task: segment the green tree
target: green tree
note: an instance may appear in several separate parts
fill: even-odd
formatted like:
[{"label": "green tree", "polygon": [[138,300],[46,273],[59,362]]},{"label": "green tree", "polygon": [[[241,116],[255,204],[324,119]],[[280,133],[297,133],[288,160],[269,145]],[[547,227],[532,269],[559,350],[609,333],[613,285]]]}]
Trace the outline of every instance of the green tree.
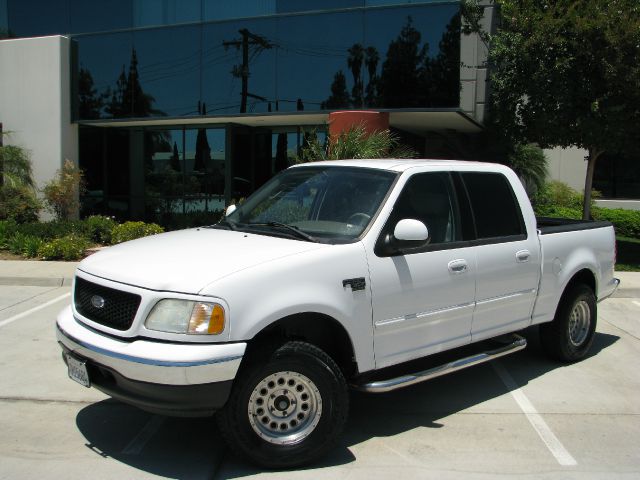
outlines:
[{"label": "green tree", "polygon": [[350,98],[347,89],[346,78],[341,69],[334,75],[334,79],[331,86],[331,95],[322,105],[321,109],[331,109],[348,108],[350,103]]},{"label": "green tree", "polygon": [[501,7],[502,23],[500,29],[491,37],[490,62],[492,69],[492,114],[496,127],[515,142],[535,142],[544,148],[576,146],[589,150],[582,218],[590,218],[590,202],[594,169],[598,158],[605,152],[637,153],[640,143],[640,4],[637,0],[496,0]]},{"label": "green tree", "polygon": [[47,204],[47,208],[55,215],[58,220],[63,220],[77,218],[79,210],[79,196],[84,190],[83,172],[71,161],[67,159],[61,169],[57,171],[55,178],[45,184],[42,190]]},{"label": "green tree", "polygon": [[[30,187],[34,186],[32,175],[32,169],[29,154],[25,149],[14,145],[5,145],[0,147],[0,187],[7,186],[19,187],[23,186]],[[3,135],[7,135],[6,131]]]},{"label": "green tree", "polygon": [[541,189],[545,182],[547,174],[547,161],[543,150],[536,145],[532,144],[517,144],[507,157],[507,165],[514,170],[521,180],[530,198],[532,198]]}]

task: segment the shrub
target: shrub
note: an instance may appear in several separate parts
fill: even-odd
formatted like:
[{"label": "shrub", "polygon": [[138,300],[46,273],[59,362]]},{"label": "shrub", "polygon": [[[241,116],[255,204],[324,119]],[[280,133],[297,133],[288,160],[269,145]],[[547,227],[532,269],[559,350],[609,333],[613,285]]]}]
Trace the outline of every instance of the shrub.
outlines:
[{"label": "shrub", "polygon": [[99,215],[93,215],[84,220],[85,232],[88,239],[95,242],[103,244],[111,244],[111,232],[117,224],[113,218]]},{"label": "shrub", "polygon": [[38,214],[42,205],[31,188],[26,186],[13,186],[5,185],[0,190],[0,219],[10,219],[14,220],[18,223],[33,222],[38,219]]},{"label": "shrub", "polygon": [[68,219],[77,214],[79,207],[79,195],[84,190],[83,173],[74,163],[66,159],[63,168],[57,172],[56,177],[47,183],[42,190],[47,204],[47,208],[55,215],[58,220]]},{"label": "shrub", "polygon": [[18,225],[16,231],[26,235],[36,236],[44,240],[49,240],[73,234],[77,236],[85,236],[85,232],[86,228],[83,222],[79,221],[61,220],[56,220],[48,222],[37,222]]},{"label": "shrub", "polygon": [[544,184],[535,196],[533,202],[537,208],[547,206],[573,208],[581,209],[583,202],[583,195],[570,187],[569,185],[559,181],[551,181]]},{"label": "shrub", "polygon": [[164,231],[162,227],[154,223],[134,222],[127,222],[115,226],[111,233],[111,240],[113,244],[116,244],[135,239],[160,233]]},{"label": "shrub", "polygon": [[593,217],[598,220],[604,220],[609,221],[614,224],[615,230],[617,235],[634,238],[640,238],[640,211],[636,211],[621,209],[612,209],[596,207],[592,210]]},{"label": "shrub", "polygon": [[17,223],[12,219],[10,220],[0,220],[0,249],[8,247],[8,242],[10,238],[14,235],[17,230]]},{"label": "shrub", "polygon": [[42,244],[38,250],[38,256],[46,260],[76,260],[81,259],[86,249],[89,247],[89,243],[85,238],[73,235],[68,235],[64,237],[54,239],[49,242]]},{"label": "shrub", "polygon": [[18,232],[8,239],[7,246],[12,253],[25,256],[30,258],[38,256],[38,252],[44,241],[40,238],[35,236],[22,234]]}]

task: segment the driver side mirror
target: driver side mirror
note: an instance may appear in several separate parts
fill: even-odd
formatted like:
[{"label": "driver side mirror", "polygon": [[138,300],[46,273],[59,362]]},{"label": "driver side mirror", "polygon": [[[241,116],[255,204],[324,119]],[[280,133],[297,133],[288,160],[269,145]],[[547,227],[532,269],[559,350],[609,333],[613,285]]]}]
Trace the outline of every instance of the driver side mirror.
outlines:
[{"label": "driver side mirror", "polygon": [[395,227],[393,233],[386,234],[383,240],[376,247],[376,253],[382,256],[393,256],[402,254],[413,249],[420,248],[427,244],[429,237],[429,233],[428,229],[424,223],[418,220],[412,219],[403,219],[398,222]]},{"label": "driver side mirror", "polygon": [[237,208],[238,207],[234,204],[233,204],[229,206],[228,206],[225,212],[225,216],[228,216],[234,212]]},{"label": "driver side mirror", "polygon": [[393,235],[395,239],[401,242],[426,242],[429,237],[429,233],[425,224],[419,220],[411,219],[402,219],[396,225]]}]

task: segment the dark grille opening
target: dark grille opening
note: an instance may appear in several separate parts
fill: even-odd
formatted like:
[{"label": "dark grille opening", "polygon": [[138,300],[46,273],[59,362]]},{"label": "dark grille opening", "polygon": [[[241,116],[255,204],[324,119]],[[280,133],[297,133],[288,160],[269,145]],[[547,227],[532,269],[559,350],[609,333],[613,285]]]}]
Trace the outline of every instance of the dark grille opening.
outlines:
[{"label": "dark grille opening", "polygon": [[76,310],[85,317],[95,322],[111,328],[124,331],[130,328],[141,301],[141,297],[135,294],[114,289],[92,283],[85,280],[79,277],[76,277],[74,300]]}]

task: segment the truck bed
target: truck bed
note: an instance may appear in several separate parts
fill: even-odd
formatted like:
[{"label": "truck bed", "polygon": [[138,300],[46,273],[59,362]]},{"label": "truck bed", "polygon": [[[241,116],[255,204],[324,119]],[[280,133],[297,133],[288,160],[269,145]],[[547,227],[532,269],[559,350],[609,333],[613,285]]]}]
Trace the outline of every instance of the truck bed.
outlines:
[{"label": "truck bed", "polygon": [[579,220],[562,218],[544,217],[536,217],[537,227],[542,235],[559,233],[577,231],[611,227],[612,223],[607,221],[587,220]]}]

